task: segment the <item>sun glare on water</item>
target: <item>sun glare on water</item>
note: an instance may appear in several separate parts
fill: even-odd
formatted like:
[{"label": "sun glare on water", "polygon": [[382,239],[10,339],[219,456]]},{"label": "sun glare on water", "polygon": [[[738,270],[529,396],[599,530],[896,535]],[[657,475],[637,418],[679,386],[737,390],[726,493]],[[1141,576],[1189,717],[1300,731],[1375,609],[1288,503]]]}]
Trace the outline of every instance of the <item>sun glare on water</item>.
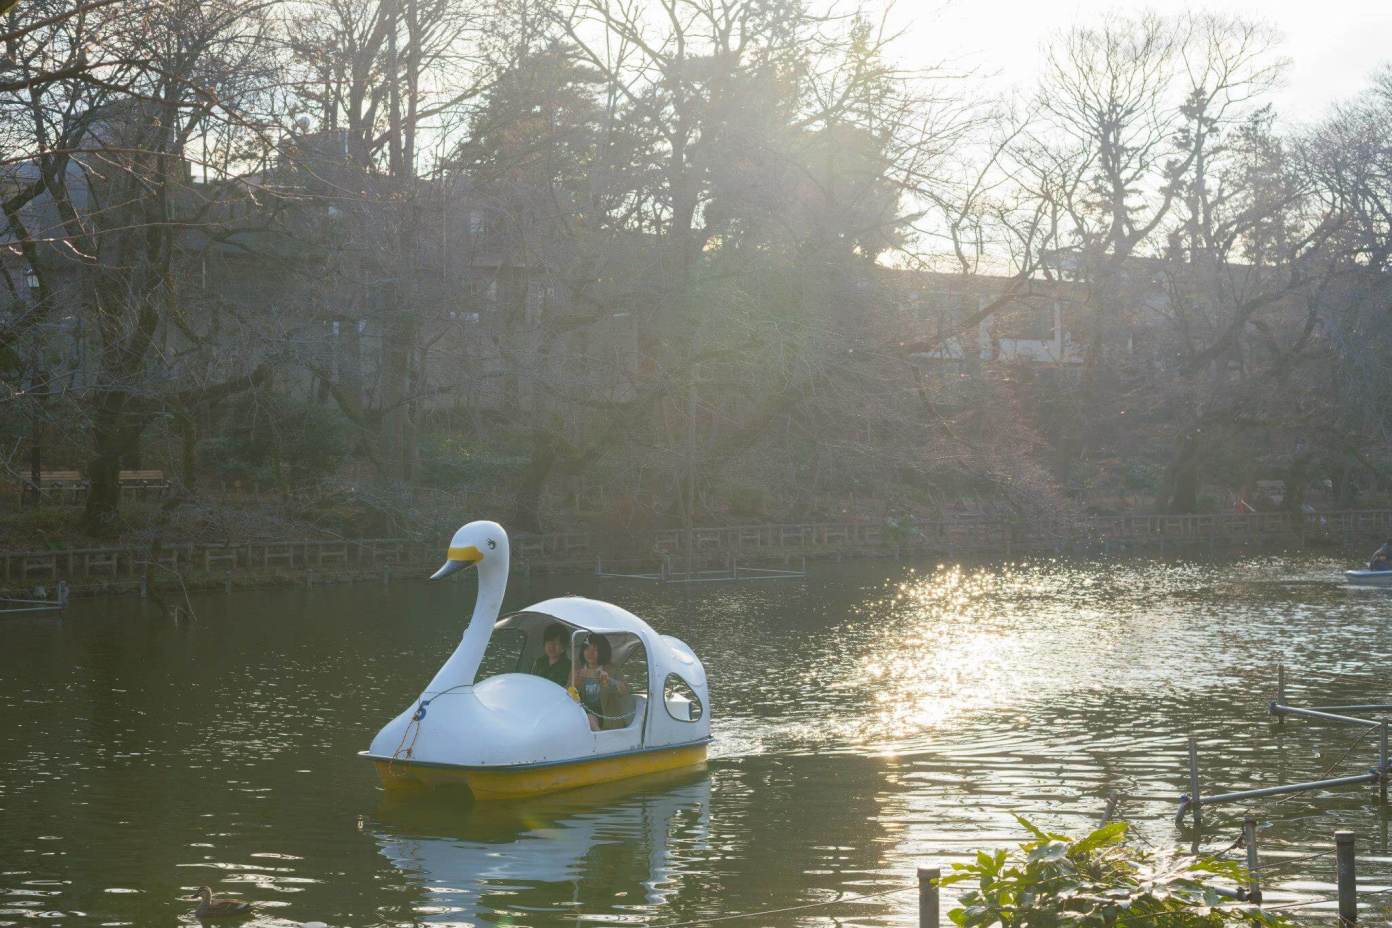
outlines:
[{"label": "sun glare on water", "polygon": [[1096,591],[1084,595],[1069,570],[1013,565],[1008,572],[985,568],[941,567],[929,573],[912,573],[863,607],[863,617],[871,617],[858,666],[845,683],[847,688],[869,687],[866,696],[873,709],[862,714],[855,741],[893,754],[957,716],[1018,703],[1022,695],[1034,695],[1064,687],[1085,686],[1091,656],[1108,649],[1113,626],[1098,609]]}]

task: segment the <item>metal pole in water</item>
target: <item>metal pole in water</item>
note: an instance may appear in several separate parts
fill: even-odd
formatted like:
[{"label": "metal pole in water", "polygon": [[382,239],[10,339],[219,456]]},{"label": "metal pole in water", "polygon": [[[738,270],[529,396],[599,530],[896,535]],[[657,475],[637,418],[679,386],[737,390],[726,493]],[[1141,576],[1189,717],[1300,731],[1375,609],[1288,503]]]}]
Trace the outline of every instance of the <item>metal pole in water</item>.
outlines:
[{"label": "metal pole in water", "polygon": [[1360,725],[1370,728],[1378,727],[1379,723],[1372,720],[1325,711],[1281,705],[1273,705],[1273,710],[1279,715],[1289,715],[1344,724]]},{"label": "metal pole in water", "polygon": [[1378,729],[1378,801],[1385,804],[1387,800],[1387,720],[1385,716],[1378,720],[1383,723]]},{"label": "metal pole in water", "polygon": [[1190,800],[1196,832],[1201,828],[1201,816],[1198,767],[1197,744],[1196,739],[1190,734],[1188,741]]},{"label": "metal pole in water", "polygon": [[1243,831],[1248,873],[1248,900],[1255,904],[1260,904],[1262,900],[1262,894],[1260,884],[1260,871],[1257,841],[1257,819],[1249,814],[1244,820]]},{"label": "metal pole in water", "polygon": [[[1210,795],[1203,797],[1203,804],[1209,805],[1253,799],[1342,786],[1377,782],[1378,774],[1372,767],[1366,772],[1349,776],[1309,782],[1246,790],[1231,793]],[[1187,812],[1192,803],[1186,794],[1181,805],[1182,811],[1177,815],[1176,824],[1182,823],[1182,812]]]},{"label": "metal pole in water", "polygon": [[1283,713],[1278,712],[1277,707],[1284,707],[1286,704],[1285,683],[1284,664],[1278,664],[1278,674],[1276,694],[1274,699],[1269,707],[1272,712],[1278,716],[1278,727],[1283,727],[1285,718]]},{"label": "metal pole in water", "polygon": [[1335,831],[1336,853],[1336,872],[1340,923],[1345,926],[1351,926],[1357,923],[1357,911],[1354,832],[1347,830]]},{"label": "metal pole in water", "polygon": [[938,881],[941,875],[940,868],[917,867],[917,873],[919,892],[919,928],[939,928],[939,892]]}]

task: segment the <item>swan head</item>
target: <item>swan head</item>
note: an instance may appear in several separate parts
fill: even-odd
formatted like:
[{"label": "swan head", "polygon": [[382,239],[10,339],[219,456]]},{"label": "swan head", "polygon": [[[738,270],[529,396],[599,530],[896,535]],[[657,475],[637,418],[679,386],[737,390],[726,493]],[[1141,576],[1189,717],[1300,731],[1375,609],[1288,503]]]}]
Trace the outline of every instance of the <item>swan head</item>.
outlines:
[{"label": "swan head", "polygon": [[456,531],[449,545],[446,562],[431,576],[430,580],[439,580],[466,568],[478,565],[482,571],[486,563],[506,567],[509,557],[508,535],[500,525],[491,521],[474,521],[463,526]]}]

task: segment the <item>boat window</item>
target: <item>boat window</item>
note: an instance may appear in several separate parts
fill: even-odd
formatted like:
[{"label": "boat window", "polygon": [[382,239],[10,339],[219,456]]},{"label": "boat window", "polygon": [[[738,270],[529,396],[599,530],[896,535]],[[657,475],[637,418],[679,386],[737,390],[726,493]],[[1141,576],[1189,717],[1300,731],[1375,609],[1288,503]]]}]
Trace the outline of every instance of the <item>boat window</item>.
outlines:
[{"label": "boat window", "polygon": [[648,687],[648,673],[646,652],[641,640],[634,634],[610,634],[609,637],[613,651],[613,660],[612,664],[616,676],[623,681],[629,693],[633,695],[646,695]]},{"label": "boat window", "polygon": [[535,664],[544,653],[545,632],[552,626],[560,626],[567,637],[563,638],[566,653],[565,674],[567,680],[570,669],[569,655],[572,647],[569,637],[574,632],[574,627],[549,615],[525,611],[510,614],[499,619],[493,628],[495,637],[507,632],[524,634],[526,640],[513,670],[517,672],[533,672]]},{"label": "boat window", "polygon": [[664,684],[664,704],[669,715],[676,720],[686,722],[695,722],[701,718],[704,710],[701,701],[691,686],[677,674],[668,674]]},{"label": "boat window", "polygon": [[521,628],[505,628],[495,627],[484,654],[475,678],[477,682],[496,675],[521,671],[525,669],[521,664],[528,641],[528,635]]}]

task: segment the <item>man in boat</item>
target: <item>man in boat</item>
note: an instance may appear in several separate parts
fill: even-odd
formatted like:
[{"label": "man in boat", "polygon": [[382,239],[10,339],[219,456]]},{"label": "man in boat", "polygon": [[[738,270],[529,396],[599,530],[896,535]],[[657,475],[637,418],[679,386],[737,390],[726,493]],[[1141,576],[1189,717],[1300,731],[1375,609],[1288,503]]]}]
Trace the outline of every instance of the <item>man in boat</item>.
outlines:
[{"label": "man in boat", "polygon": [[565,652],[565,643],[568,637],[568,631],[565,625],[553,623],[546,628],[543,637],[543,654],[537,657],[533,663],[531,673],[545,678],[563,687],[569,687],[572,668],[571,663]]},{"label": "man in boat", "polygon": [[1392,570],[1392,539],[1388,539],[1374,554],[1370,560],[1368,569],[1372,571],[1385,571]]}]

